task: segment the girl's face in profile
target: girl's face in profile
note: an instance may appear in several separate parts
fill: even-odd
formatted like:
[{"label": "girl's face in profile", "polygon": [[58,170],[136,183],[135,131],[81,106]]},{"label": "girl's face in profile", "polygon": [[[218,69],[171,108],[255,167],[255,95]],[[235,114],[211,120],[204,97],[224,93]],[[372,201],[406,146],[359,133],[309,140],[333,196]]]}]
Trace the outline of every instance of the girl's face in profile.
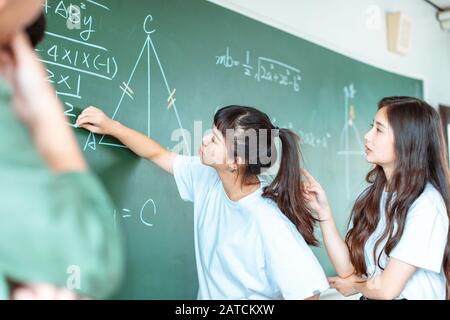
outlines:
[{"label": "girl's face in profile", "polygon": [[200,158],[203,164],[213,167],[217,169],[225,166],[227,162],[227,149],[224,137],[219,130],[214,126],[209,133],[205,134],[202,140],[202,145],[200,146],[199,153]]},{"label": "girl's face in profile", "polygon": [[371,128],[365,135],[365,146],[366,160],[370,163],[378,165],[382,167],[393,167],[395,162],[395,151],[393,131],[388,121],[386,107],[379,109],[371,126]]}]

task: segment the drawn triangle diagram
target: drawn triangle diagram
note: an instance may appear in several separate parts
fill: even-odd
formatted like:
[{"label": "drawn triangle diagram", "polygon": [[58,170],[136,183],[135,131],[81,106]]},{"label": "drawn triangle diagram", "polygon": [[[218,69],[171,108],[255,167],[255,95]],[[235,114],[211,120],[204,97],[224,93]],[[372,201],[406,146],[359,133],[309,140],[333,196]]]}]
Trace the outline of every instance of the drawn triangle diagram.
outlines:
[{"label": "drawn triangle diagram", "polygon": [[[355,122],[355,118],[349,117],[341,132],[340,143],[342,149],[338,151],[338,155],[364,155],[364,151],[365,149],[364,145],[362,141],[361,135],[357,127]],[[353,105],[348,105],[348,115],[355,114],[356,109]]]},{"label": "drawn triangle diagram", "polygon": [[363,144],[360,133],[356,125],[357,111],[353,104],[354,99],[356,92],[353,83],[344,88],[345,97],[344,110],[344,125],[341,134],[341,150],[336,153],[339,155],[344,156],[345,176],[345,182],[346,198],[350,200],[350,194],[351,190],[350,183],[350,177],[352,173],[352,169],[350,163],[350,156],[364,156],[365,152],[364,144]]},{"label": "drawn triangle diagram", "polygon": [[341,147],[339,152],[338,150],[338,155],[364,155],[364,151],[365,149],[362,140],[360,132],[357,127],[356,122],[357,114],[357,110],[352,102],[355,96],[356,92],[353,84],[352,84],[344,88],[345,95],[344,112],[344,124],[343,128],[341,132],[340,143]]},{"label": "drawn triangle diagram", "polygon": [[[140,132],[150,137],[152,130],[152,110],[154,115],[158,114],[158,123],[160,120],[161,112],[174,113],[176,121],[176,125],[181,131],[186,150],[189,150],[183,128],[174,97],[174,92],[169,85],[155,46],[150,35],[156,30],[150,30],[149,25],[153,19],[150,14],[144,21],[144,31],[146,35],[145,40],[131,71],[128,78],[120,84],[121,95],[112,115],[111,118],[119,121],[123,124]],[[127,148],[117,140],[107,135],[102,135],[97,143],[96,134],[90,133],[85,143],[84,150],[88,148],[95,151],[98,145],[103,145],[111,147]],[[170,102],[169,108],[166,108]]]}]

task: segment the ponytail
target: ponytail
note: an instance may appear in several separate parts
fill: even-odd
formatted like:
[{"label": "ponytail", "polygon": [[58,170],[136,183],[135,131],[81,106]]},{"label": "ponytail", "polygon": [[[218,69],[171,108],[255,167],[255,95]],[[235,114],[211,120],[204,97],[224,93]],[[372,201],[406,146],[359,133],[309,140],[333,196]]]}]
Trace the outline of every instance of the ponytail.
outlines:
[{"label": "ponytail", "polygon": [[[307,244],[317,246],[318,242],[314,235],[314,225],[319,220],[315,219],[306,204],[303,186],[301,182],[300,163],[301,157],[299,143],[299,137],[292,131],[288,129],[280,129],[274,126],[266,114],[255,108],[235,105],[219,108],[214,117],[214,126],[228,139],[227,144],[232,146],[232,153],[235,158],[239,157],[246,160],[243,172],[242,182],[246,183],[251,180],[257,175],[261,174],[261,170],[272,167],[276,161],[277,154],[273,139],[277,135],[280,139],[282,148],[280,166],[277,174],[272,183],[264,188],[262,196],[275,202],[282,213],[295,225]],[[251,139],[247,139],[247,133],[256,133],[256,148],[250,143]],[[226,130],[233,129],[233,135],[228,138]],[[270,135],[264,134],[268,131],[272,132]],[[265,159],[262,159],[263,154]]]},{"label": "ponytail", "polygon": [[314,235],[314,227],[317,220],[312,214],[305,202],[303,185],[301,182],[300,163],[301,155],[299,145],[299,138],[292,130],[282,128],[278,130],[282,148],[280,167],[276,176],[270,185],[264,188],[263,197],[269,198],[276,202],[279,208],[294,224],[305,240],[310,245],[316,246],[319,244]]}]

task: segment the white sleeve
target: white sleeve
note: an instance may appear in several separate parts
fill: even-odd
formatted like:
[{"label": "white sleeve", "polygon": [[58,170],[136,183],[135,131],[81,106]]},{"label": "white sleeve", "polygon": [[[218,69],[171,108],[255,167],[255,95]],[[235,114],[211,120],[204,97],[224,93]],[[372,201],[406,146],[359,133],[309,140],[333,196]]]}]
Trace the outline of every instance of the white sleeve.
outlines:
[{"label": "white sleeve", "polygon": [[420,197],[417,201],[411,208],[408,213],[402,237],[389,256],[397,259],[419,268],[421,268],[440,273],[442,266],[448,231],[448,219],[445,205],[437,203],[433,203],[432,200],[426,197]]},{"label": "white sleeve", "polygon": [[279,289],[284,299],[291,300],[298,300],[307,298],[321,293],[329,288],[329,285],[325,274],[315,255],[301,236],[298,231],[279,221],[267,221],[263,236],[268,276]]},{"label": "white sleeve", "polygon": [[173,168],[173,172],[176,183],[180,196],[184,200],[193,202],[195,198],[195,192],[199,190],[202,185],[206,185],[208,181],[207,180],[211,172],[211,168],[203,165],[198,157],[194,157],[179,155],[178,154],[174,160]]}]

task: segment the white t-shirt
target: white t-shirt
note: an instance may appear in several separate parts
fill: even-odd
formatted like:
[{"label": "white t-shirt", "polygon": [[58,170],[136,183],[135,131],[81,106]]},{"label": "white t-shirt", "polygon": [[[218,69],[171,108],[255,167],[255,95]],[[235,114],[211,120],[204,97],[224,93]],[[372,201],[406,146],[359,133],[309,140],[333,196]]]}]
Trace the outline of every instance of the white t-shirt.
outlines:
[{"label": "white t-shirt", "polygon": [[[446,299],[446,281],[442,266],[447,237],[449,223],[445,205],[441,195],[429,182],[422,194],[418,197],[409,210],[407,214],[403,235],[391,252],[390,256],[418,268],[406,284],[398,299]],[[386,225],[385,208],[387,193],[383,192],[380,204],[380,220],[376,229],[366,243],[365,248],[365,259],[369,277],[379,275],[382,271],[373,259],[373,251],[375,243],[380,237]],[[386,268],[389,259],[383,251],[380,261],[381,267]],[[377,249],[377,257],[386,242],[386,239]]]},{"label": "white t-shirt", "polygon": [[199,284],[198,299],[303,299],[321,293],[329,287],[324,271],[309,247],[295,227],[273,202],[260,196],[264,185],[262,181],[259,189],[236,202],[230,200],[226,194],[219,176],[213,168],[203,165],[198,157],[179,156],[174,161],[173,172],[180,195],[183,200],[194,202],[194,231],[196,260]]}]

